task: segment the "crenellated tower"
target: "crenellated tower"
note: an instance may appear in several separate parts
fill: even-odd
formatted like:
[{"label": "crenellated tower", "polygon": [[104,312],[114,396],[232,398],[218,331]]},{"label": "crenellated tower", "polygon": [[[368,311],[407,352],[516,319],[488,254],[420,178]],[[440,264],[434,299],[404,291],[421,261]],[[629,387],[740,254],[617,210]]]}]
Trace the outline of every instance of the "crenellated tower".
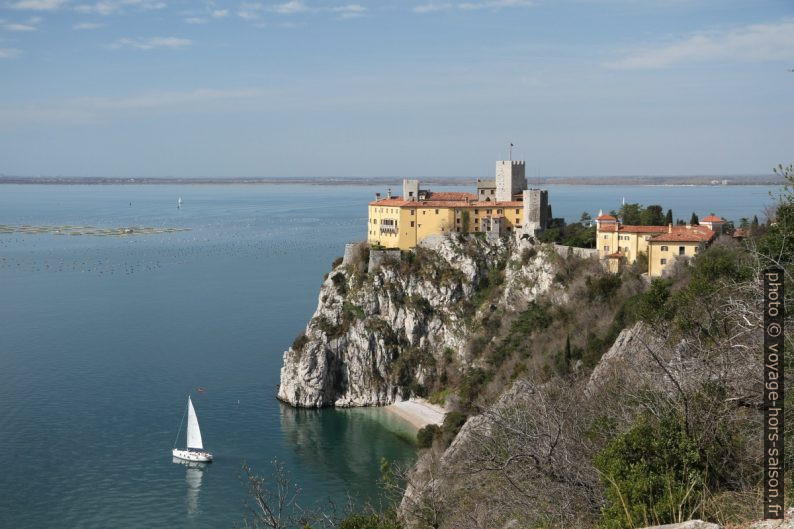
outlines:
[{"label": "crenellated tower", "polygon": [[525,162],[516,160],[502,160],[496,162],[496,201],[500,201],[504,202],[516,200],[514,195],[522,193],[527,188],[527,184],[525,174]]}]

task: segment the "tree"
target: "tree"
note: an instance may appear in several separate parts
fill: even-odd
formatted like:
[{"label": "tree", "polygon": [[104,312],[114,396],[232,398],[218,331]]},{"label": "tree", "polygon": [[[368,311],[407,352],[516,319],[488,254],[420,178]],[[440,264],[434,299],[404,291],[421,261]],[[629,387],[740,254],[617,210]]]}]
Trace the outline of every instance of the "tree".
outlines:
[{"label": "tree", "polygon": [[668,209],[667,212],[664,223],[666,224],[664,225],[669,225],[673,224],[673,214],[671,209]]},{"label": "tree", "polygon": [[643,208],[639,203],[627,203],[622,205],[619,211],[619,216],[622,223],[626,225],[641,225]]},{"label": "tree", "polygon": [[591,220],[592,218],[590,214],[586,211],[583,211],[580,217],[580,223],[584,223]]},{"label": "tree", "polygon": [[650,205],[641,212],[641,221],[642,225],[656,226],[663,225],[665,218],[663,211],[662,206],[658,205]]},{"label": "tree", "polygon": [[690,224],[694,226],[697,225],[699,225],[699,219],[696,213],[694,211],[690,219]]}]

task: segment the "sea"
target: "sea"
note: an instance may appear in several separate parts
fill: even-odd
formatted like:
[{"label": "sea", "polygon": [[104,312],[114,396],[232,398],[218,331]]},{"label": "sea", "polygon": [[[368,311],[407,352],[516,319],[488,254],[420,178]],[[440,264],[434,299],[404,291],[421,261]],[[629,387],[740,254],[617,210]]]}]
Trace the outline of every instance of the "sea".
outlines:
[{"label": "sea", "polygon": [[[381,460],[408,466],[415,459],[414,432],[408,424],[381,409],[297,410],[275,400],[283,353],[306,324],[316,307],[319,285],[346,243],[365,238],[367,203],[379,189],[369,186],[279,185],[1,185],[0,190],[0,456],[0,528],[230,528],[241,525],[248,508],[244,463],[267,481],[273,479],[274,464],[282,465],[299,492],[297,502],[303,506],[334,505],[342,512],[348,501],[377,503]],[[554,216],[576,221],[583,212],[617,209],[622,201],[661,205],[679,218],[715,213],[733,221],[762,215],[777,189],[761,186],[558,186],[548,186]],[[184,445],[184,428],[179,432],[188,394],[192,396],[206,446],[216,457],[211,465],[188,467],[172,460],[171,448]],[[153,228],[152,233],[112,236],[101,229]],[[2,227],[30,225],[25,232]]]}]

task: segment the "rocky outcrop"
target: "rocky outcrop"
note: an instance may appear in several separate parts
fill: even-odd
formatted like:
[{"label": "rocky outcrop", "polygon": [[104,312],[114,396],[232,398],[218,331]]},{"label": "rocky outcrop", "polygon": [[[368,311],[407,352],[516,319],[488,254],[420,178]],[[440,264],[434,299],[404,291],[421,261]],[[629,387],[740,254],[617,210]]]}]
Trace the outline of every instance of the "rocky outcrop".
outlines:
[{"label": "rocky outcrop", "polygon": [[553,276],[551,266],[541,253],[529,258],[515,242],[507,239],[491,243],[477,237],[467,238],[453,237],[433,237],[419,248],[402,254],[399,260],[386,260],[370,274],[365,272],[366,266],[341,265],[332,271],[322,285],[316,310],[305,331],[285,353],[278,393],[278,399],[295,406],[306,407],[386,405],[405,398],[427,383],[445,354],[453,354],[462,360],[472,318],[478,310],[476,293],[488,282],[489,275],[508,266],[505,290],[513,293],[504,302],[527,302],[550,289]]}]

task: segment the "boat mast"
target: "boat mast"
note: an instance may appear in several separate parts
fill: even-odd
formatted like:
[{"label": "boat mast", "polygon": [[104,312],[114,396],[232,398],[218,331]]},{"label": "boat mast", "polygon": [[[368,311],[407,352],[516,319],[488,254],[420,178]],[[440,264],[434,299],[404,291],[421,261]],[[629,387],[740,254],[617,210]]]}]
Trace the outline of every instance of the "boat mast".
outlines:
[{"label": "boat mast", "polygon": [[181,418],[180,424],[175,440],[174,444],[174,448],[175,448],[178,441],[179,434],[181,433],[181,429],[184,422],[184,419],[187,412],[187,409],[188,405],[186,405],[185,410],[183,413],[182,420]]}]

